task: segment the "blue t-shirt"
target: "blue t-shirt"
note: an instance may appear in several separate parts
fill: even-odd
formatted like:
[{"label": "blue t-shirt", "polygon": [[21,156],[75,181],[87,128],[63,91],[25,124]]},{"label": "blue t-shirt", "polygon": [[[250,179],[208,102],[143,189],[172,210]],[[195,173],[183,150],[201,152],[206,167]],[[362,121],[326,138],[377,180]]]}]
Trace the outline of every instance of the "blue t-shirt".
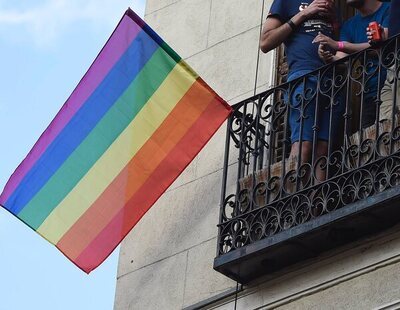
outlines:
[{"label": "blue t-shirt", "polygon": [[[367,16],[363,16],[359,13],[344,23],[341,29],[340,38],[341,41],[346,41],[352,43],[366,43],[368,40],[366,33],[366,29],[371,21],[375,21],[382,25],[386,29],[389,24],[390,3],[382,3],[380,7],[376,12],[372,14]],[[365,98],[369,98],[377,96],[378,86],[378,74],[375,72],[373,76],[367,81],[365,93]],[[378,58],[372,58],[373,66],[368,68],[370,68],[369,74],[370,73],[376,70],[378,65]],[[386,70],[381,69],[381,83],[378,88],[382,88],[384,82],[386,77]]]},{"label": "blue t-shirt", "polygon": [[363,17],[359,12],[354,16],[344,23],[341,29],[340,38],[341,41],[345,41],[353,43],[365,43],[368,41],[366,33],[366,29],[371,21],[375,21],[382,25],[384,28],[388,28],[389,23],[390,3],[382,3],[379,9],[374,13],[370,15]]},{"label": "blue t-shirt", "polygon": [[[295,32],[294,31],[285,42],[286,51],[290,74],[291,74],[300,70],[314,70],[324,65],[324,64],[318,55],[318,44],[311,43],[320,32],[332,38],[333,34],[333,27],[332,22],[322,19],[314,18],[316,19],[310,19],[302,23]],[[305,0],[274,0],[270,9],[268,17],[276,17],[283,23],[287,22],[290,19],[308,6],[313,0],[303,1]]]}]

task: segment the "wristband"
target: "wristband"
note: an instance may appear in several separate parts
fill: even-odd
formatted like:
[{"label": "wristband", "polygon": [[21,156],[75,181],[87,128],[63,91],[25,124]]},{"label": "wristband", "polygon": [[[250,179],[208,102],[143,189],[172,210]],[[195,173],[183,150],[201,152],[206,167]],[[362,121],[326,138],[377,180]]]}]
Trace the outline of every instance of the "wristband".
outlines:
[{"label": "wristband", "polygon": [[297,27],[291,19],[290,18],[287,22],[287,23],[291,28],[294,32],[297,28]]},{"label": "wristband", "polygon": [[338,51],[343,51],[344,47],[344,42],[343,41],[339,41],[338,44]]}]

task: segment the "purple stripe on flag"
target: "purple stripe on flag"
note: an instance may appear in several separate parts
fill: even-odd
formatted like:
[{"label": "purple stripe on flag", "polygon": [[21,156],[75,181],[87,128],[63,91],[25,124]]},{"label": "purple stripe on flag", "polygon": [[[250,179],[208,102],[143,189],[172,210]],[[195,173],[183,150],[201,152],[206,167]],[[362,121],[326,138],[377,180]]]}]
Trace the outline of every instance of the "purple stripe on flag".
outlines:
[{"label": "purple stripe on flag", "polygon": [[125,15],[120,22],[120,24],[110,38],[87,72],[52,122],[41,136],[32,149],[11,177],[0,197],[0,204],[4,204],[23,178],[52,142],[95,90],[115,64],[125,52],[142,28],[133,22],[131,18]]}]

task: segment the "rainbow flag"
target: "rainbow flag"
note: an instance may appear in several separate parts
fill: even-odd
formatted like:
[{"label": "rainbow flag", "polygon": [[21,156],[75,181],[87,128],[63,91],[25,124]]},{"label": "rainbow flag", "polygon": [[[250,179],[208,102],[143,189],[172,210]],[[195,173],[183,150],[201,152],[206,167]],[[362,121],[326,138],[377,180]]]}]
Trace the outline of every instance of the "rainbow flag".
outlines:
[{"label": "rainbow flag", "polygon": [[222,99],[142,20],[132,10],[128,9],[115,30],[85,75],[49,126],[11,177],[0,197],[0,204],[59,249],[68,258],[87,274],[101,264],[192,160],[217,130],[231,112],[230,106]]}]

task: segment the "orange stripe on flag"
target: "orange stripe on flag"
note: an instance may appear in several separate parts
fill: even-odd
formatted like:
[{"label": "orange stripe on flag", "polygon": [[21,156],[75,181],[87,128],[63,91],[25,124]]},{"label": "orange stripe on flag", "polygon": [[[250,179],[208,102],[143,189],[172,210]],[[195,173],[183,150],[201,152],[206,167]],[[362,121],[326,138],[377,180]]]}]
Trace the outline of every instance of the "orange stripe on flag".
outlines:
[{"label": "orange stripe on flag", "polygon": [[153,172],[150,177],[126,204],[107,225],[86,248],[76,260],[76,263],[80,266],[84,266],[85,270],[91,271],[109,255],[109,248],[115,248],[141,218],[159,198],[165,189],[175,180],[177,176],[188,164],[191,158],[197,155],[201,148],[210,138],[221,125],[224,116],[228,115],[228,110],[220,104],[216,104],[216,98],[208,107],[207,109],[195,123],[181,140]]},{"label": "orange stripe on flag", "polygon": [[106,189],[95,202],[57,243],[57,247],[65,253],[70,259],[74,260],[109,222],[135,193],[146,181],[160,163],[175,146],[201,114],[206,108],[213,98],[213,94],[207,93],[203,87],[201,82],[196,82],[184,96],[167,118],[137,154]]}]

